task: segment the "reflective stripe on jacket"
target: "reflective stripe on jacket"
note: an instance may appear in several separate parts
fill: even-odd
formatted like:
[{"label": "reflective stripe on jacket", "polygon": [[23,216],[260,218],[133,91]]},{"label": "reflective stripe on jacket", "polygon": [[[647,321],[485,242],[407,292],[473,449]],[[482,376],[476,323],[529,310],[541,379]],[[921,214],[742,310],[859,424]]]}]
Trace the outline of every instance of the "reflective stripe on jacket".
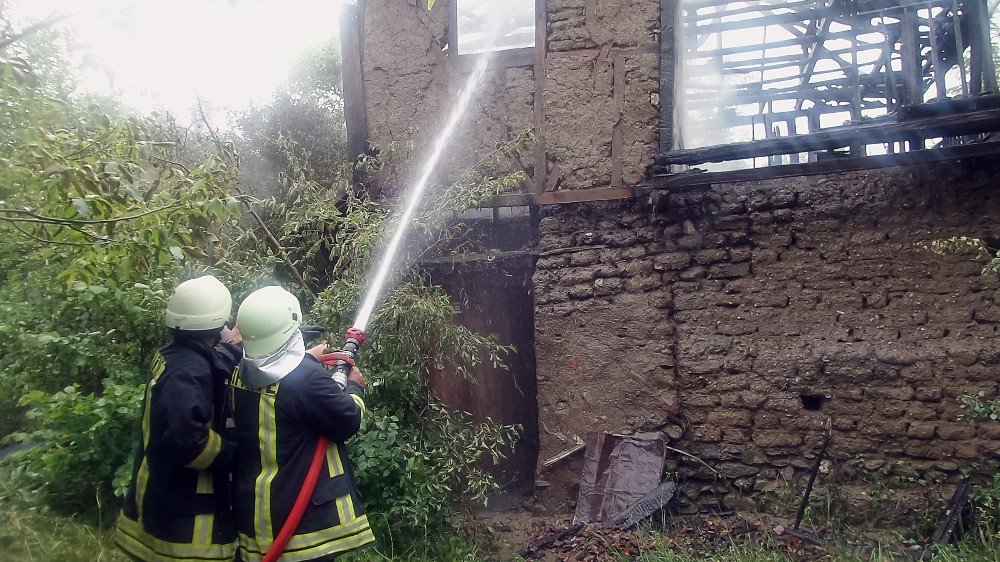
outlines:
[{"label": "reflective stripe on jacket", "polygon": [[197,340],[181,339],[161,348],[152,360],[143,403],[140,446],[135,461],[132,483],[127,491],[117,524],[116,543],[129,554],[144,561],[185,561],[232,560],[236,534],[231,515],[229,474],[235,460],[235,445],[222,437],[228,415],[226,385],[243,353],[237,347],[224,345],[214,349]]},{"label": "reflective stripe on jacket", "polygon": [[249,388],[237,377],[233,383],[233,410],[238,442],[237,469],[234,510],[238,527],[240,558],[245,561],[261,561],[288,517],[310,465],[320,434],[329,438],[326,457],[313,497],[280,560],[292,562],[317,558],[347,551],[372,543],[375,539],[363,510],[345,442],[359,430],[364,412],[363,389],[351,381],[343,391],[320,364],[309,355],[297,367],[277,383],[261,388]]}]

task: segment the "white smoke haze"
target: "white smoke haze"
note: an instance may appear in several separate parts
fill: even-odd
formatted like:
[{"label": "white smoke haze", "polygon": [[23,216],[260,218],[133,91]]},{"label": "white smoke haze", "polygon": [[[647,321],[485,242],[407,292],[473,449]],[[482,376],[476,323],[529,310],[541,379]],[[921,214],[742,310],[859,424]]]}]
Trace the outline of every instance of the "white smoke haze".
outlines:
[{"label": "white smoke haze", "polygon": [[79,62],[89,62],[81,67],[81,87],[87,91],[116,94],[124,103],[142,112],[163,108],[179,115],[189,115],[199,96],[210,106],[220,111],[237,109],[267,97],[286,76],[289,68],[305,51],[328,40],[337,34],[342,0],[172,0],[168,2],[143,0],[8,0],[4,8],[8,17],[19,22],[29,23],[44,19],[52,14],[73,13],[56,28],[72,34],[81,51],[73,53]]}]

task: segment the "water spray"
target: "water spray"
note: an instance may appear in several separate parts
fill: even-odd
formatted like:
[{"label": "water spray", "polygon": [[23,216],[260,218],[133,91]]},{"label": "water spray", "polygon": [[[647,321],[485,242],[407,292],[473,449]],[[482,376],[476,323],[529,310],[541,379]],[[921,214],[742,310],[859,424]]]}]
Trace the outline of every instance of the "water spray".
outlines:
[{"label": "water spray", "polygon": [[449,118],[436,141],[419,178],[409,195],[406,206],[398,221],[396,229],[384,253],[376,274],[355,319],[354,328],[365,331],[379,297],[386,282],[407,227],[429,183],[432,174],[442,154],[466,110],[474,91],[484,75],[490,58],[487,53],[478,57],[477,63],[467,81]]},{"label": "water spray", "polygon": [[[467,108],[475,90],[485,73],[490,58],[488,54],[481,54],[461,93],[424,166],[422,173],[409,195],[403,212],[399,217],[396,228],[379,264],[376,274],[355,319],[353,326],[347,332],[342,350],[321,357],[321,361],[333,367],[333,378],[337,383],[346,388],[348,376],[354,365],[357,354],[366,337],[365,331],[391,270],[407,227],[429,183],[432,174],[442,154]],[[264,562],[276,561],[280,557],[296,529],[313,494],[325,456],[328,440],[320,435],[311,465],[291,511],[282,528],[264,558]]]},{"label": "water spray", "polygon": [[347,377],[354,363],[358,350],[365,340],[365,332],[376,305],[390,274],[406,230],[430,182],[431,177],[458,124],[465,113],[474,93],[488,66],[490,55],[484,54],[479,56],[476,64],[460,94],[456,103],[444,127],[434,144],[433,149],[426,160],[420,176],[408,195],[406,205],[397,222],[396,228],[383,254],[372,283],[369,287],[352,327],[348,331],[342,352],[346,357],[337,359],[334,369],[334,378],[341,386],[345,386]]}]

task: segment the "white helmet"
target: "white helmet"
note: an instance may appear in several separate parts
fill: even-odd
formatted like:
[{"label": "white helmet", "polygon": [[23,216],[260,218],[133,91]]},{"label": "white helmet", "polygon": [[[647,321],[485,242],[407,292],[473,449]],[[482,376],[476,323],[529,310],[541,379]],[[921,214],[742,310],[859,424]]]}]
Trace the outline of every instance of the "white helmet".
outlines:
[{"label": "white helmet", "polygon": [[183,282],[178,286],[168,300],[165,316],[165,322],[168,327],[186,331],[198,331],[222,328],[231,316],[232,300],[230,292],[225,285],[213,276],[207,275]]},{"label": "white helmet", "polygon": [[295,333],[302,323],[302,316],[298,299],[280,286],[268,286],[253,292],[240,305],[237,315],[237,325],[243,338],[244,351],[248,357],[263,357],[273,353],[282,347]]}]

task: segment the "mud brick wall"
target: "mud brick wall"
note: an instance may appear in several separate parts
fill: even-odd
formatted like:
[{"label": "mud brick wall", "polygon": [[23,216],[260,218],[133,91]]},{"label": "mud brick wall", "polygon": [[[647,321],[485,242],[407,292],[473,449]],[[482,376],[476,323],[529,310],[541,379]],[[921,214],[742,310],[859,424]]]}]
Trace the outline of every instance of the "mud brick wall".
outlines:
[{"label": "mud brick wall", "polygon": [[[720,186],[695,193],[668,195],[650,203],[594,204],[548,208],[540,224],[540,256],[534,278],[536,297],[536,348],[542,461],[591,431],[659,433],[726,474],[720,481],[701,465],[688,459],[672,462],[681,476],[684,505],[729,507],[786,486],[800,490],[829,420],[834,434],[825,469],[857,480],[849,495],[870,508],[871,500],[854,465],[876,471],[888,462],[906,466],[916,480],[953,482],[960,469],[999,450],[1000,426],[975,427],[959,419],[959,394],[997,395],[1000,366],[998,280],[980,275],[980,264],[965,256],[938,256],[921,246],[956,234],[995,236],[1000,210],[996,159],[943,166],[903,168]],[[551,484],[542,498],[552,508],[571,506],[579,467],[573,463],[540,476]],[[906,497],[914,508],[929,503],[948,490],[932,486]]]},{"label": "mud brick wall", "polygon": [[[471,64],[461,64],[444,52],[448,42],[449,1],[436,2],[432,10],[427,9],[425,0],[410,2],[399,0],[365,0],[362,63],[369,142],[380,150],[391,150],[397,155],[392,159],[396,170],[386,186],[387,193],[402,191],[420,173],[422,164],[468,76]],[[441,183],[455,179],[494,149],[498,142],[510,139],[531,128],[534,85],[532,67],[491,68],[487,71],[479,93],[470,105],[465,120],[449,143],[459,149],[446,151],[434,179]]]},{"label": "mud brick wall", "polygon": [[[638,184],[655,154],[659,106],[659,2],[655,0],[551,0],[546,2],[547,50],[542,93],[543,119],[539,128],[535,110],[536,77],[533,64],[517,67],[491,66],[434,178],[440,183],[451,181],[494,149],[497,143],[533,129],[543,137],[548,171],[558,177],[554,189],[573,189]],[[468,76],[473,64],[448,54],[449,0],[439,0],[427,11],[426,0],[365,0],[362,54],[364,93],[370,143],[383,150],[391,147],[399,155],[396,172],[385,187],[389,193],[402,189],[413,179]],[[529,174],[534,176],[534,157],[522,158]]]}]

